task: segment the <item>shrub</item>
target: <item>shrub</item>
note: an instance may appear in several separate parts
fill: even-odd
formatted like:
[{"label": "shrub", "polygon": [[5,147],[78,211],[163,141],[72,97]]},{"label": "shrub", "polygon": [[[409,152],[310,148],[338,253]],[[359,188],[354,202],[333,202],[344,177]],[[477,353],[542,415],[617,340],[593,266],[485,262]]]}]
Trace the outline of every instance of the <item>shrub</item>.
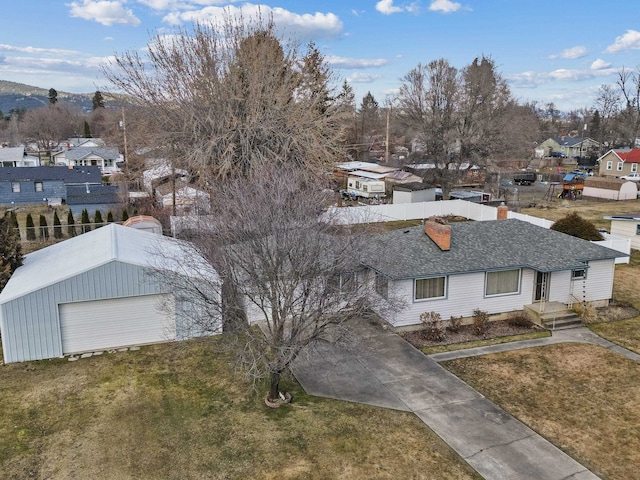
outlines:
[{"label": "shrub", "polygon": [[114,222],[114,218],[112,212],[110,211],[108,211],[107,216],[107,221],[108,223],[112,223]]},{"label": "shrub", "polygon": [[507,322],[510,325],[517,327],[524,327],[528,328],[532,327],[533,323],[530,319],[525,313],[521,312],[514,312],[508,317]]},{"label": "shrub", "polygon": [[580,318],[584,324],[590,324],[598,322],[598,317],[597,313],[595,309],[592,305],[588,304],[582,304],[578,303],[573,305],[573,310]]},{"label": "shrub", "polygon": [[473,321],[474,331],[477,336],[482,335],[486,332],[488,325],[489,320],[489,316],[487,312],[478,309],[473,310]]},{"label": "shrub", "polygon": [[128,220],[129,216],[128,211],[125,209],[123,209],[121,213],[121,221],[124,222],[127,220]]},{"label": "shrub", "polygon": [[550,227],[550,229],[590,241],[596,241],[603,240],[603,237],[594,224],[578,215],[577,213],[573,212],[558,220]]},{"label": "shrub", "polygon": [[446,337],[446,330],[442,321],[440,313],[435,312],[426,312],[420,315],[420,319],[424,327],[423,333],[428,340],[435,341],[443,341]]},{"label": "shrub", "polygon": [[90,218],[87,210],[83,209],[81,213],[81,233],[86,233],[90,231],[91,231]]},{"label": "shrub", "polygon": [[41,214],[39,217],[39,224],[40,238],[43,240],[48,240],[49,236],[49,231],[47,221],[45,216]]},{"label": "shrub", "polygon": [[457,333],[460,329],[462,325],[462,321],[463,317],[462,316],[458,316],[458,317],[452,315],[450,318],[448,327],[446,328],[452,332]]},{"label": "shrub", "polygon": [[27,214],[26,221],[26,234],[27,240],[34,240],[36,239],[35,228],[33,220],[31,214]]},{"label": "shrub", "polygon": [[94,222],[96,225],[95,229],[96,228],[98,228],[103,225],[103,220],[102,215],[100,210],[96,210],[94,217]]},{"label": "shrub", "polygon": [[76,237],[75,220],[73,214],[71,210],[68,211],[67,220],[67,235],[70,237]]},{"label": "shrub", "polygon": [[57,213],[57,209],[54,212],[53,222],[54,230],[54,238],[59,239],[63,237],[60,219]]}]

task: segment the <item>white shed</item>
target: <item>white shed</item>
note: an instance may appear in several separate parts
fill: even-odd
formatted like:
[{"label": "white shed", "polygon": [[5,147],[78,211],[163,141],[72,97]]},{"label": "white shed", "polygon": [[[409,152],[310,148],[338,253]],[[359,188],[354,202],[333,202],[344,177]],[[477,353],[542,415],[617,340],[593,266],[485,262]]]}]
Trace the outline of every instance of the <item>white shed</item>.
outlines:
[{"label": "white shed", "polygon": [[640,250],[640,213],[630,213],[618,215],[606,216],[603,219],[611,221],[610,232],[613,235],[625,238],[630,241],[630,247],[636,250]]},{"label": "white shed", "polygon": [[[210,295],[218,295],[219,276],[189,245],[174,239],[114,224],[109,225],[26,255],[23,266],[17,269],[0,295],[0,328],[5,363],[52,358],[70,354],[184,339],[192,336],[216,333],[219,325],[219,312],[206,312],[175,279],[186,278],[204,288],[212,288]],[[213,319],[208,328],[195,331],[189,319],[196,315],[207,315]]]},{"label": "white shed", "polygon": [[636,183],[615,178],[607,177],[588,177],[584,182],[583,196],[613,200],[629,200],[636,199],[638,191]]}]

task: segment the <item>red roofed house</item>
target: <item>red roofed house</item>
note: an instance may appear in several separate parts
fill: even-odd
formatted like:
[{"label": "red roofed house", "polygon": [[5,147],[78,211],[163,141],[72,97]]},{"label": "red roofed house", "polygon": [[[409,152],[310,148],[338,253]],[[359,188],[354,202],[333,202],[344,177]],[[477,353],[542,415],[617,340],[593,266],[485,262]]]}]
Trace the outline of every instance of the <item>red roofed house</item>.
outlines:
[{"label": "red roofed house", "polygon": [[639,171],[640,157],[640,148],[636,148],[628,151],[620,151],[610,150],[598,159],[599,165],[599,176],[618,177]]}]

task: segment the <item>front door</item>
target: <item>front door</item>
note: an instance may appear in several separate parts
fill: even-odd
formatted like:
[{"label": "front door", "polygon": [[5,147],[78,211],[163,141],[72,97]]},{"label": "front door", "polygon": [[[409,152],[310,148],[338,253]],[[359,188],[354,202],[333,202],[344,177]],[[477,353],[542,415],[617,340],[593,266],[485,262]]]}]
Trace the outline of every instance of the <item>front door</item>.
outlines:
[{"label": "front door", "polygon": [[549,278],[550,274],[547,272],[539,272],[539,270],[536,274],[536,279],[534,297],[534,302],[546,301],[548,297],[549,283]]}]

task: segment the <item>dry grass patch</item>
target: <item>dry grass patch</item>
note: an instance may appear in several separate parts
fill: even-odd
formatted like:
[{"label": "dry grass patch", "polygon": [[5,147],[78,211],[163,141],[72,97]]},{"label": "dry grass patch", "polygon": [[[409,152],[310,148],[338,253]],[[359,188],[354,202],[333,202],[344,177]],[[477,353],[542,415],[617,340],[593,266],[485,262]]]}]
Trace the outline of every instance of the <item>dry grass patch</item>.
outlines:
[{"label": "dry grass patch", "polygon": [[640,431],[637,427],[640,423],[640,366],[627,358],[598,346],[579,344],[562,344],[445,362],[446,367],[498,404],[603,478],[636,479],[640,470]]},{"label": "dry grass patch", "polygon": [[2,478],[95,479],[221,479],[254,478],[259,479],[480,478],[451,450],[413,414],[307,396],[291,378],[283,380],[283,387],[294,393],[294,403],[274,411],[265,407],[260,396],[249,390],[247,384],[234,375],[231,358],[222,349],[222,337],[207,342],[159,345],[143,348],[139,351],[104,355],[72,362],[57,360],[6,365],[0,368],[0,459]]}]

